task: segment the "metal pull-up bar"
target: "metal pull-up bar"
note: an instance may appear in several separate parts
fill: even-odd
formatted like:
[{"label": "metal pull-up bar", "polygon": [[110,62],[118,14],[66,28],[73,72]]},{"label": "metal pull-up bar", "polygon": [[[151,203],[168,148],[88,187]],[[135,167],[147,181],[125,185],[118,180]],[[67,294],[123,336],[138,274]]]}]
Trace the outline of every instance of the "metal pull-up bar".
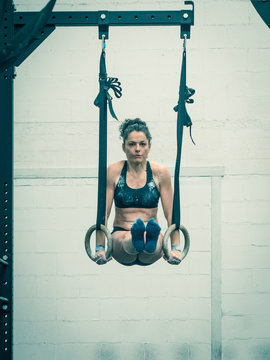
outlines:
[{"label": "metal pull-up bar", "polygon": [[[190,35],[190,26],[194,25],[194,5],[193,1],[185,1],[185,5],[192,5],[192,10],[166,11],[109,11],[105,10],[99,11],[84,11],[64,12],[58,11],[52,13],[47,25],[48,26],[99,26],[99,39],[102,39],[103,34],[107,40],[108,36],[108,30],[109,26],[181,26],[181,38],[184,38],[185,33],[189,39]],[[37,15],[37,12],[14,12],[14,23],[17,28],[28,23],[33,17]]]},{"label": "metal pull-up bar", "polygon": [[[185,1],[185,5],[191,5],[191,9],[175,11],[109,11],[105,10],[95,11],[78,11],[64,12],[58,11],[52,12],[47,22],[42,31],[40,31],[24,53],[20,57],[14,65],[18,66],[50,35],[56,27],[61,27],[74,26],[72,27],[94,26],[98,27],[98,36],[100,40],[104,34],[106,39],[108,39],[110,26],[181,26],[181,31],[180,35],[182,39],[186,38],[190,38],[190,28],[194,23],[194,5],[193,1]],[[38,12],[14,12],[14,29],[15,33],[38,16]]]}]

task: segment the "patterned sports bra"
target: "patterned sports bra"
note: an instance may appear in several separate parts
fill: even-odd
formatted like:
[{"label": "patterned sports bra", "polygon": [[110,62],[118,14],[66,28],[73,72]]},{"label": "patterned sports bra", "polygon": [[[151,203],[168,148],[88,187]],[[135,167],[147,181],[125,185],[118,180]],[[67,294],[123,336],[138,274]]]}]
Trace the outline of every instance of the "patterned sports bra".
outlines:
[{"label": "patterned sports bra", "polygon": [[146,183],[143,188],[135,189],[129,187],[126,182],[127,166],[127,162],[126,160],[122,169],[120,177],[114,191],[114,198],[115,206],[121,208],[154,208],[158,207],[158,205],[160,194],[153,178],[151,166],[147,160],[147,179]]}]

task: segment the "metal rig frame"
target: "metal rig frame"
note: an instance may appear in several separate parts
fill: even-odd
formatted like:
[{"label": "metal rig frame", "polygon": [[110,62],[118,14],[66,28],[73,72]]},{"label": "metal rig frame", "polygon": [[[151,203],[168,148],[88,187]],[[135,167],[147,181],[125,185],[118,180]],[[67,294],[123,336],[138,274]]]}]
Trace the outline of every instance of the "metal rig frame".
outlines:
[{"label": "metal rig frame", "polygon": [[[18,66],[59,26],[98,26],[98,38],[102,39],[103,34],[108,39],[110,26],[181,26],[180,38],[190,38],[190,29],[194,22],[194,1],[185,1],[185,5],[191,5],[191,9],[176,11],[115,11],[65,12],[51,12],[49,20],[42,30],[37,32],[28,45],[11,65],[0,73],[0,107],[1,111],[0,130],[0,205],[0,312],[0,360],[13,360],[13,355],[13,240],[13,82],[15,77],[14,66]],[[8,0],[4,12],[3,19],[0,19],[0,48],[4,49],[13,39],[17,32],[35,18],[39,12],[16,12],[12,0]]]}]

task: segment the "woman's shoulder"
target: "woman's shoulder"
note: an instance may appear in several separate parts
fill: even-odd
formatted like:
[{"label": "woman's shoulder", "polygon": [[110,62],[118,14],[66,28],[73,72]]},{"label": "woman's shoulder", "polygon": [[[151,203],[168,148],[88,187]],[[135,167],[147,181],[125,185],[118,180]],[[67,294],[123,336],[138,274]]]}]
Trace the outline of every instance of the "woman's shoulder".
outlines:
[{"label": "woman's shoulder", "polygon": [[167,175],[169,175],[169,171],[168,170],[165,166],[158,163],[157,162],[149,161],[153,174],[157,176],[164,175],[162,176]]},{"label": "woman's shoulder", "polygon": [[162,186],[165,184],[170,184],[171,182],[171,176],[168,170],[165,166],[155,162],[150,161],[152,162],[149,162],[151,167],[153,176],[155,181],[158,186]]},{"label": "woman's shoulder", "polygon": [[116,176],[120,174],[125,162],[126,161],[123,160],[119,161],[115,163],[109,165],[108,168],[108,174],[112,175],[116,175]]},{"label": "woman's shoulder", "polygon": [[125,161],[123,160],[124,161],[119,161],[115,163],[109,165],[107,169],[107,179],[108,185],[112,187],[113,188],[115,187],[119,179],[123,166]]}]

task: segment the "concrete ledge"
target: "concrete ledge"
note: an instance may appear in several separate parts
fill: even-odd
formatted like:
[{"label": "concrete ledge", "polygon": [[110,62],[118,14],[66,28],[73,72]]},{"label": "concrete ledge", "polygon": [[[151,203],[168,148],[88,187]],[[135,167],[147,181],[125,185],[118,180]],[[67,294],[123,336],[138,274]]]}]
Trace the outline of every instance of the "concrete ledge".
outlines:
[{"label": "concrete ledge", "polygon": [[[98,170],[97,168],[14,168],[14,179],[31,179],[54,178],[97,178]],[[205,167],[201,166],[196,167],[181,167],[181,176],[186,177],[219,177],[224,176],[224,167],[220,166],[209,166]],[[174,174],[174,168],[170,167],[168,169],[173,177]]]}]

